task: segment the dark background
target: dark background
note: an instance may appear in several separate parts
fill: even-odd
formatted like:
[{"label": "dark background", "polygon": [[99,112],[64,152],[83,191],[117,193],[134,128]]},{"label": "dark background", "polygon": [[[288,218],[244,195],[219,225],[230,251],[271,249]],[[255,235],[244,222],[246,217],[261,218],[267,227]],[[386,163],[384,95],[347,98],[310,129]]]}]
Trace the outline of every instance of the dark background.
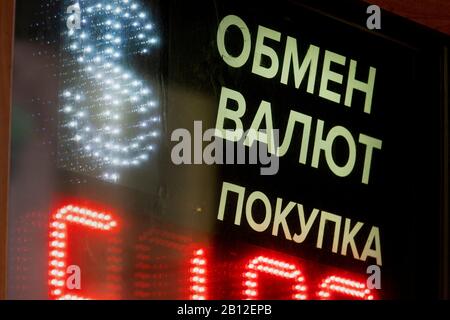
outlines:
[{"label": "dark background", "polygon": [[[383,149],[374,153],[369,185],[362,185],[360,180],[362,168],[357,166],[350,177],[338,178],[329,171],[322,156],[318,170],[298,164],[298,145],[292,144],[287,156],[281,159],[279,172],[275,177],[259,176],[259,167],[229,166],[217,168],[216,199],[206,211],[213,219],[217,210],[222,180],[247,187],[247,196],[252,191],[262,191],[272,199],[272,208],[277,197],[303,204],[307,211],[316,208],[380,227],[383,257],[382,273],[385,298],[437,297],[439,289],[440,220],[442,200],[441,185],[442,178],[441,165],[442,150],[440,80],[441,74],[438,46],[433,46],[433,39],[412,32],[398,20],[383,20],[389,32],[369,32],[365,27],[365,6],[325,5],[312,5],[312,9],[292,1],[272,3],[260,1],[257,5],[243,4],[237,1],[189,2],[176,1],[171,11],[169,63],[169,80],[189,91],[190,95],[212,101],[203,107],[199,107],[196,99],[186,99],[178,104],[168,102],[168,129],[182,127],[192,128],[194,120],[204,120],[214,127],[217,106],[221,85],[243,93],[247,103],[247,111],[244,117],[244,128],[248,128],[262,99],[271,102],[275,127],[281,129],[281,138],[286,127],[289,109],[293,109],[324,120],[327,126],[342,125],[354,134],[363,133],[383,140]],[[297,90],[279,83],[281,70],[274,79],[268,80],[251,73],[253,50],[248,62],[240,69],[229,68],[218,55],[216,47],[217,24],[228,14],[236,14],[244,20],[250,29],[253,47],[256,37],[257,26],[262,25],[282,33],[281,43],[271,43],[281,59],[284,52],[283,42],[287,35],[297,38],[300,53],[311,43],[358,61],[358,69],[366,73],[370,65],[377,68],[372,114],[368,115],[362,112],[362,101],[356,93],[352,109],[332,103],[317,96],[319,81],[316,81],[316,96],[305,93],[305,83]],[[224,222],[218,224],[218,232],[224,234],[225,240],[239,246],[229,239],[243,237],[250,242],[295,255],[361,272],[368,265],[351,258],[333,254],[326,247],[326,240],[323,251],[315,249],[314,228],[306,243],[300,245],[270,236],[270,230],[258,235],[243,222],[240,227],[233,226],[234,206],[230,206]],[[182,210],[179,199],[187,198],[180,190],[192,180],[179,178],[197,169],[177,168],[169,179],[170,203],[178,213]],[[195,203],[204,193],[191,191],[189,200]],[[313,144],[309,143],[308,164],[311,159]],[[200,186],[205,192],[212,187],[209,183]],[[169,91],[169,99],[180,99]],[[239,42],[241,37],[229,37]],[[363,162],[359,153],[357,163]],[[313,121],[312,134],[316,130]]]},{"label": "dark background", "polygon": [[[222,182],[227,181],[247,187],[248,191],[263,191],[271,200],[279,197],[304,204],[307,213],[316,208],[381,228],[383,298],[435,298],[439,297],[442,238],[440,222],[443,207],[443,159],[442,96],[441,37],[388,15],[383,15],[383,31],[371,33],[365,29],[365,5],[346,1],[338,5],[323,2],[308,7],[308,1],[245,2],[233,1],[184,1],[172,0],[161,5],[161,28],[166,69],[163,76],[166,86],[164,107],[166,131],[161,149],[159,170],[163,179],[152,182],[148,192],[106,183],[76,173],[58,170],[53,158],[57,124],[53,109],[36,103],[35,98],[44,96],[53,105],[57,104],[58,80],[48,66],[53,64],[51,51],[60,48],[57,44],[49,50],[48,58],[32,58],[46,38],[35,40],[29,32],[18,32],[18,39],[29,43],[16,51],[14,110],[22,112],[20,120],[35,118],[13,131],[11,204],[10,215],[10,298],[45,298],[46,260],[46,215],[65,199],[82,199],[86,203],[100,203],[117,211],[123,217],[128,253],[132,257],[132,243],[141,230],[149,226],[157,226],[196,239],[209,241],[225,257],[236,257],[249,244],[287,254],[308,261],[363,274],[368,264],[332,253],[330,239],[325,239],[322,251],[315,248],[317,221],[307,241],[300,245],[270,236],[270,231],[259,235],[247,226],[244,217],[240,227],[234,226],[232,213],[226,214],[223,224],[216,219]],[[192,128],[194,120],[202,120],[205,127],[214,127],[221,85],[241,92],[247,100],[247,111],[243,127],[249,126],[261,100],[271,101],[275,123],[283,138],[290,109],[296,110],[326,121],[325,133],[334,125],[343,125],[355,135],[363,133],[383,140],[383,149],[374,153],[369,186],[360,183],[362,168],[357,166],[349,178],[337,178],[329,171],[322,155],[319,170],[310,167],[314,139],[310,141],[307,166],[299,165],[295,139],[288,153],[281,161],[279,175],[272,177],[259,176],[259,167],[237,166],[172,166],[170,160],[170,133],[177,128]],[[241,16],[251,30],[253,48],[258,24],[282,32],[282,42],[272,46],[282,58],[286,35],[297,37],[300,53],[311,43],[321,48],[321,54],[327,49],[358,61],[358,70],[367,71],[370,65],[378,68],[371,116],[362,112],[362,96],[349,108],[328,101],[279,82],[280,74],[273,80],[264,79],[251,73],[252,54],[246,65],[239,69],[231,69],[220,59],[216,45],[217,25],[229,13]],[[30,30],[30,10],[19,11],[17,24],[23,30]],[[25,248],[32,247],[33,255],[23,251],[21,232],[35,222]],[[31,92],[22,86],[30,69],[42,86],[31,85]],[[47,16],[46,34],[55,37],[51,16]],[[24,267],[24,263],[39,265],[38,271]],[[365,237],[357,244],[360,254],[365,241]],[[361,164],[363,154],[359,151],[357,164]],[[25,73],[22,61],[30,61]],[[39,212],[28,221],[31,211]],[[316,94],[321,72],[319,65]],[[345,77],[347,68],[340,70]],[[316,131],[313,120],[312,135]]]}]

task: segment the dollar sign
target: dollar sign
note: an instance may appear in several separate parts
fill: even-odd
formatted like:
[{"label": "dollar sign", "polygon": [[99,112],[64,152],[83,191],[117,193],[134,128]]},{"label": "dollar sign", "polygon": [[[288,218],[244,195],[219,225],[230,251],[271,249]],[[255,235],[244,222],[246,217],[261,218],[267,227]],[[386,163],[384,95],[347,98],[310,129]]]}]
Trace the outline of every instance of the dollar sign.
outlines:
[{"label": "dollar sign", "polygon": [[135,57],[142,55],[149,55],[158,44],[158,39],[155,35],[154,26],[149,20],[149,14],[138,0],[120,0],[98,1],[82,0],[71,8],[71,14],[80,17],[80,28],[70,28],[65,34],[63,78],[63,89],[61,93],[62,105],[60,110],[63,114],[63,126],[69,133],[65,140],[67,145],[71,145],[76,156],[83,164],[78,170],[96,173],[99,178],[114,182],[119,180],[121,171],[131,167],[136,167],[149,160],[158,138],[160,119],[157,100],[149,84],[130,66]]}]

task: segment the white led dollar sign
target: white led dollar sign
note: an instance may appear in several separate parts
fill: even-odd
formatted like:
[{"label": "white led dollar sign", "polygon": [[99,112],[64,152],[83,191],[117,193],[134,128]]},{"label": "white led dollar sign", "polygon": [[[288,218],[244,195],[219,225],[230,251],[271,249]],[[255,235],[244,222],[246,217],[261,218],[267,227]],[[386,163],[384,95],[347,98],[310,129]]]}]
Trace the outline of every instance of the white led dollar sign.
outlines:
[{"label": "white led dollar sign", "polygon": [[[120,180],[120,172],[123,168],[137,166],[148,160],[157,140],[160,120],[157,102],[150,87],[130,66],[130,62],[135,56],[150,54],[159,41],[154,32],[154,26],[149,20],[149,14],[138,0],[81,0],[76,3],[81,23],[81,28],[70,28],[63,33],[67,40],[64,49],[71,57],[70,68],[73,74],[70,81],[66,81],[61,96],[62,102],[61,111],[64,115],[64,125],[72,133],[70,139],[74,140],[81,157],[90,161],[92,167],[99,168],[101,178],[113,182]],[[68,19],[74,19],[71,15]]]}]

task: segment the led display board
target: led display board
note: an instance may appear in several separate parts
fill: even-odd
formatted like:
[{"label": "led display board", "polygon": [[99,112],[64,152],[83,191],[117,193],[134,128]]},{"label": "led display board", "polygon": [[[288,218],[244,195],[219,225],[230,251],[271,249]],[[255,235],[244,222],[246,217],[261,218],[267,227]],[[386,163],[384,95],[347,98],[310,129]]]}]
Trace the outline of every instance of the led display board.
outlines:
[{"label": "led display board", "polygon": [[8,247],[8,299],[364,299],[401,299],[438,298],[445,285],[442,271],[447,193],[445,129],[446,102],[446,37],[384,13],[382,30],[368,30],[365,2],[279,1],[84,0],[18,0],[16,24]]}]

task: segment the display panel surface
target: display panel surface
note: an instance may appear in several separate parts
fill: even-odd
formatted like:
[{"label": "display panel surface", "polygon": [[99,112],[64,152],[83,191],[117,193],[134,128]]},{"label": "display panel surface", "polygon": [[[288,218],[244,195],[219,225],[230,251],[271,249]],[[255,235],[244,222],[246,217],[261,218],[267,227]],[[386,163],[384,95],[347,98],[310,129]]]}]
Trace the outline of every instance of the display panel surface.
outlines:
[{"label": "display panel surface", "polygon": [[[438,296],[441,237],[443,136],[440,50],[439,37],[392,18],[387,26],[397,32],[369,31],[356,18],[365,16],[364,5],[346,1],[345,5],[359,13],[352,18],[341,8],[298,1],[268,1],[252,5],[241,1],[43,0],[28,2],[18,0],[15,50],[11,182],[10,186],[8,298],[17,299],[365,299],[434,298]],[[374,271],[380,281],[375,288],[368,279]],[[415,38],[397,30],[404,27],[419,35]]]}]

